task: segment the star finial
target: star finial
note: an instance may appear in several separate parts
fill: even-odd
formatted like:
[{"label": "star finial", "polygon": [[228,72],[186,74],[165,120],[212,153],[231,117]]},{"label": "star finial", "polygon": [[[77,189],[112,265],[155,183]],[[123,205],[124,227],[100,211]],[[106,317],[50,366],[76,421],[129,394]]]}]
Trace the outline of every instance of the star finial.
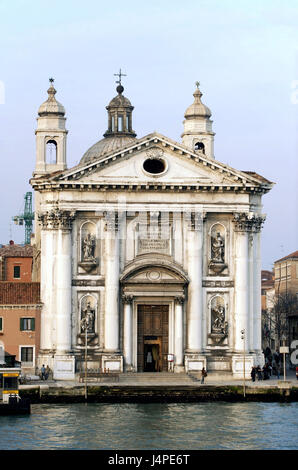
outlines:
[{"label": "star finial", "polygon": [[118,83],[120,86],[121,84],[121,77],[123,76],[127,76],[127,75],[121,72],[121,68],[120,67],[119,73],[114,74],[114,76],[118,76],[119,78],[120,79],[115,82]]},{"label": "star finial", "polygon": [[54,78],[51,77],[50,79],[49,77],[49,81],[52,85],[54,82]]},{"label": "star finial", "polygon": [[198,89],[199,89],[200,83],[199,81],[196,81],[195,84]]}]

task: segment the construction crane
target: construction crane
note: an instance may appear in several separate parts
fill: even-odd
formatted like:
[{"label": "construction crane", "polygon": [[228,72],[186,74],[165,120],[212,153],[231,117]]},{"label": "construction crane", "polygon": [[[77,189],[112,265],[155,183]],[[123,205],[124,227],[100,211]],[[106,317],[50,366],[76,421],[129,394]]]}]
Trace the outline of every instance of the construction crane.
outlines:
[{"label": "construction crane", "polygon": [[24,205],[24,211],[22,214],[13,217],[13,220],[16,225],[24,225],[25,223],[25,244],[30,244],[33,224],[34,214],[32,210],[32,192],[27,192],[24,197],[25,204]]}]

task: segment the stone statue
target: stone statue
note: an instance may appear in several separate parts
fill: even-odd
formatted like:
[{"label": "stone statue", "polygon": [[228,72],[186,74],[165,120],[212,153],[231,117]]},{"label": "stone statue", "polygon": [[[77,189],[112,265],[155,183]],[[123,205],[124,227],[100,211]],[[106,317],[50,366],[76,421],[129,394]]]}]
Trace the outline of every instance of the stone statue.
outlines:
[{"label": "stone statue", "polygon": [[86,237],[83,239],[82,243],[83,261],[93,260],[95,255],[95,237],[88,233]]},{"label": "stone statue", "polygon": [[95,310],[91,308],[90,300],[89,302],[88,300],[86,308],[82,308],[81,320],[82,318],[82,332],[85,332],[85,328],[87,327],[87,332],[90,333],[94,333],[95,331]]},{"label": "stone statue", "polygon": [[220,232],[217,232],[217,233],[216,237],[212,237],[211,240],[211,261],[217,263],[224,263],[224,259],[225,243],[223,237],[221,237]]},{"label": "stone statue", "polygon": [[211,332],[214,333],[226,334],[227,330],[227,322],[225,322],[225,309],[222,305],[219,306],[212,309],[212,316],[214,319],[212,325]]}]

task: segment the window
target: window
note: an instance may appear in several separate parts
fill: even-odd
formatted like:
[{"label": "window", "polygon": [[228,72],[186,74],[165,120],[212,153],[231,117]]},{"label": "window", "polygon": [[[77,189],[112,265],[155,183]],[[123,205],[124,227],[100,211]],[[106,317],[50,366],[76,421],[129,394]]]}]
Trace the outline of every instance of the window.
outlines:
[{"label": "window", "polygon": [[21,347],[21,362],[29,363],[33,363],[33,347]]},{"label": "window", "polygon": [[118,131],[121,131],[119,132],[123,131],[123,116],[118,116]]},{"label": "window", "polygon": [[[3,330],[3,317],[0,317],[0,332],[4,331]],[[0,347],[1,349],[1,344]]]},{"label": "window", "polygon": [[55,140],[49,140],[46,145],[46,162],[50,164],[56,164],[57,162],[57,144]]},{"label": "window", "polygon": [[16,279],[20,279],[21,275],[20,270],[21,267],[19,266],[14,266],[14,276],[12,276]]},{"label": "window", "polygon": [[194,147],[194,150],[199,151],[203,153],[205,153],[205,147],[203,143],[201,142],[197,142]]},{"label": "window", "polygon": [[20,321],[20,330],[23,331],[35,331],[35,318],[21,318]]},{"label": "window", "polygon": [[166,168],[165,162],[161,159],[157,158],[150,158],[146,160],[145,160],[143,164],[143,167],[146,172],[153,174],[159,174],[164,172]]}]

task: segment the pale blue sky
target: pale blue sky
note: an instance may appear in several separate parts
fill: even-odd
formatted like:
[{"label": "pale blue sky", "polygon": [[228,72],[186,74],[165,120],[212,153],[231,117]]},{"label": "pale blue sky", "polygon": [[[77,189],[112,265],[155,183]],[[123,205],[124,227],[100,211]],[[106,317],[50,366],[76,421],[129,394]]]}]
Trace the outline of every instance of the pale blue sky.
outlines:
[{"label": "pale blue sky", "polygon": [[291,101],[293,81],[298,80],[298,0],[219,0],[151,1],[115,0],[111,2],[70,0],[43,2],[36,0],[0,0],[0,80],[5,86],[5,103],[0,105],[0,154],[2,163],[0,243],[7,243],[11,236],[17,243],[24,240],[24,230],[11,223],[11,217],[22,209],[24,193],[31,189],[29,182],[35,163],[35,134],[37,108],[46,99],[49,77],[54,76],[58,100],[65,106],[67,114],[68,142],[68,167],[77,163],[87,148],[101,138],[107,124],[105,107],[115,94],[114,74],[121,68],[128,75],[123,80],[126,95],[135,106],[133,125],[139,137],[155,130],[175,140],[180,140],[184,110],[193,101],[194,81],[200,80],[204,103],[211,107],[215,139],[215,157],[238,169],[256,171],[277,184],[264,198],[264,208],[267,218],[263,231],[263,268],[269,268],[276,259],[298,249],[298,172],[297,155],[298,105]]}]

